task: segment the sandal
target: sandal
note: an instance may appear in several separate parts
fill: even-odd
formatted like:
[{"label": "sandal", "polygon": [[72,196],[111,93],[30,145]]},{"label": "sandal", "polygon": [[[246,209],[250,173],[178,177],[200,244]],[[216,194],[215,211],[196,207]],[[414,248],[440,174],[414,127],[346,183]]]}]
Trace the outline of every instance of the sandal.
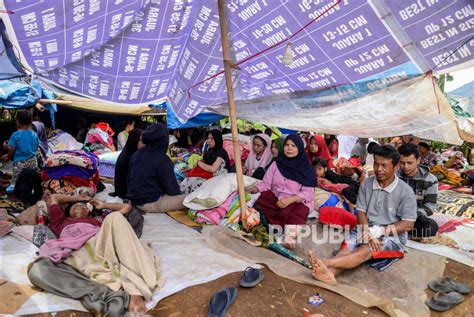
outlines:
[{"label": "sandal", "polygon": [[251,233],[247,233],[241,230],[237,231],[232,230],[234,231],[233,232],[232,236],[234,237],[242,240],[253,246],[254,246],[258,247],[262,245],[262,242],[257,240],[253,234]]},{"label": "sandal", "polygon": [[443,312],[448,310],[455,306],[464,301],[464,297],[460,294],[456,292],[451,292],[447,293],[438,293],[431,297],[426,301],[427,306],[431,309],[439,312]]},{"label": "sandal", "polygon": [[432,290],[436,292],[442,292],[446,293],[453,292],[457,292],[461,294],[466,294],[470,293],[471,290],[468,284],[457,282],[450,278],[441,278],[436,280],[432,281],[428,284],[428,287]]},{"label": "sandal", "polygon": [[240,287],[250,288],[255,286],[263,280],[264,276],[263,272],[259,269],[251,268],[253,267],[248,267],[244,272],[242,277],[239,282]]},{"label": "sandal", "polygon": [[230,306],[235,300],[237,295],[237,289],[234,287],[227,287],[229,288],[224,288],[216,292],[211,299],[209,303],[209,308],[208,317],[225,317]]}]

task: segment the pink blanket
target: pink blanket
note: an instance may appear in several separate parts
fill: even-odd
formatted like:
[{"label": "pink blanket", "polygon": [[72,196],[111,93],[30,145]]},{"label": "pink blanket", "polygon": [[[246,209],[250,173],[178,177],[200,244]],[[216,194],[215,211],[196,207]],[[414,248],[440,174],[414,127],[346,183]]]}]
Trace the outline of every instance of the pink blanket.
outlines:
[{"label": "pink blanket", "polygon": [[87,223],[77,223],[66,226],[62,231],[59,239],[53,240],[48,240],[40,247],[40,257],[49,257],[54,262],[59,262],[67,258],[74,250],[78,250],[80,248],[92,237],[99,231],[100,227]]}]

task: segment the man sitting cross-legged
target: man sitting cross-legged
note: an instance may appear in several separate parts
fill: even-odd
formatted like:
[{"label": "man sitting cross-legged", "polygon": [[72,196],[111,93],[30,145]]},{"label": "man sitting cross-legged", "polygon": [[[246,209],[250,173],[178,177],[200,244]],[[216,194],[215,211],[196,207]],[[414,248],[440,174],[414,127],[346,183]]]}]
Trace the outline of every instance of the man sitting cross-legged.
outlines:
[{"label": "man sitting cross-legged", "polygon": [[[308,257],[313,268],[313,275],[316,279],[329,284],[336,285],[335,275],[344,270],[354,268],[371,259],[380,259],[392,257],[394,253],[402,257],[405,244],[407,240],[407,232],[411,231],[417,216],[417,207],[415,195],[409,186],[396,176],[396,168],[399,162],[400,156],[397,150],[389,145],[385,145],[378,148],[374,154],[374,168],[375,176],[367,178],[360,188],[357,201],[357,214],[358,226],[352,230],[337,255],[330,259],[320,259],[315,257],[310,250]],[[392,251],[388,257],[387,251]]]}]

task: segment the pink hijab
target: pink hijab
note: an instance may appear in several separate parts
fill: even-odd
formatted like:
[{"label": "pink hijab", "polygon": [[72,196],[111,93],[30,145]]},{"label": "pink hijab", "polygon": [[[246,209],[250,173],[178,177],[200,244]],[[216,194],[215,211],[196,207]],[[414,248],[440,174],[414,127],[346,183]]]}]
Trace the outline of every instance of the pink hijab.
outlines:
[{"label": "pink hijab", "polygon": [[264,140],[265,140],[266,144],[264,151],[261,156],[260,160],[257,160],[255,150],[254,152],[253,144],[252,144],[250,152],[246,162],[245,166],[249,172],[250,170],[253,174],[253,171],[260,167],[265,168],[270,162],[273,159],[271,151],[271,143],[272,143],[271,139],[268,135],[264,134],[259,134],[252,137],[252,143],[254,138],[258,136],[260,138]]}]

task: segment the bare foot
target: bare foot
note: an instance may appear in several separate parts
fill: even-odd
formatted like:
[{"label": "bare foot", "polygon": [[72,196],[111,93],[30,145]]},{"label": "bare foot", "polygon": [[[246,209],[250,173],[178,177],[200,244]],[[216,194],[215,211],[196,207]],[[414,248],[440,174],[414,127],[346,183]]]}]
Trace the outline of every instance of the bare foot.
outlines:
[{"label": "bare foot", "polygon": [[144,299],[142,296],[134,295],[130,295],[130,303],[129,301],[128,311],[134,313],[145,314],[147,313],[147,309],[145,305]]},{"label": "bare foot", "polygon": [[308,251],[308,258],[312,267],[312,274],[314,278],[320,281],[330,285],[337,285],[337,282],[333,272],[331,272],[327,266],[326,266],[322,260],[318,259],[313,255],[312,251]]}]

